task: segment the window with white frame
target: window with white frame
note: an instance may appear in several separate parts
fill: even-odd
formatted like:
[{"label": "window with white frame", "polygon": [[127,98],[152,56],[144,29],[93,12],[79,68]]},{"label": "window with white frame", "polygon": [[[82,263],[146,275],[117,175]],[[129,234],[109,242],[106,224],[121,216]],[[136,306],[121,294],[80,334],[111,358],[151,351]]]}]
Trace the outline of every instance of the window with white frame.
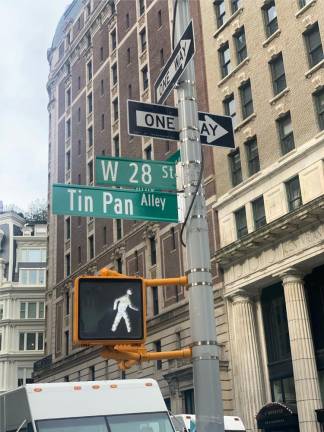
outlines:
[{"label": "window with white frame", "polygon": [[0,321],[3,320],[4,314],[4,305],[2,304],[0,304]]},{"label": "window with white frame", "polygon": [[0,353],[2,349],[2,333],[0,333]]},{"label": "window with white frame", "polygon": [[39,351],[43,350],[44,346],[44,341],[43,332],[20,332],[19,335],[19,351],[34,351],[38,350]]},{"label": "window with white frame", "polygon": [[18,367],[17,372],[17,387],[22,386],[26,384],[33,383],[32,375],[33,369],[31,368]]},{"label": "window with white frame", "polygon": [[20,319],[43,319],[44,317],[44,302],[21,302],[20,305]]},{"label": "window with white frame", "polygon": [[19,271],[19,281],[21,284],[28,285],[44,285],[46,280],[46,274],[45,269],[27,269],[21,268]]},{"label": "window with white frame", "polygon": [[23,248],[22,247],[20,254],[20,262],[46,262],[46,248],[40,248],[42,249],[36,248],[31,249]]}]

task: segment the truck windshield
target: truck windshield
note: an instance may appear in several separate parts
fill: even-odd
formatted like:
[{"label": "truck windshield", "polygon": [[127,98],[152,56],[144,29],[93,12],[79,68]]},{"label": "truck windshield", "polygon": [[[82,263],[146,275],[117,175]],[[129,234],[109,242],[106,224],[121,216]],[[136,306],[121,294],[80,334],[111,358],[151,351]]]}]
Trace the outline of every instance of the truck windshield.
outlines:
[{"label": "truck windshield", "polygon": [[70,418],[47,420],[41,420],[36,422],[38,432],[174,432],[174,431],[167,413],[144,413],[142,414],[128,414],[109,416],[87,417]]}]

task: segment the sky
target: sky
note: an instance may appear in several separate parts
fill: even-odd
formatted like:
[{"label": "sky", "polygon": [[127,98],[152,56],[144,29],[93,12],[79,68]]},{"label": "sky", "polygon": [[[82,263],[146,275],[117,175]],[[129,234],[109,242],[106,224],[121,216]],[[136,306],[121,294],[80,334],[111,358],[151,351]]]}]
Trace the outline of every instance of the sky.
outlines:
[{"label": "sky", "polygon": [[0,101],[0,199],[5,207],[13,204],[23,210],[28,210],[30,203],[34,201],[47,199],[48,114],[47,110],[48,98],[46,86],[49,69],[47,59],[47,50],[51,45],[56,26],[66,7],[73,0],[0,0],[1,12],[0,41]]}]

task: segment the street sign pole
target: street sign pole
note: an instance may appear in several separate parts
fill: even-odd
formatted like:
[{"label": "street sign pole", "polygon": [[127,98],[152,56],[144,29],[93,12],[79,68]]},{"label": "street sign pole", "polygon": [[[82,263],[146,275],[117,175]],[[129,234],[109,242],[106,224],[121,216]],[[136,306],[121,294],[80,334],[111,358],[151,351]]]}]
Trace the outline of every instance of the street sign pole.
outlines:
[{"label": "street sign pole", "polygon": [[[189,294],[190,322],[191,326],[194,388],[198,432],[224,432],[223,414],[219,368],[219,351],[216,339],[216,331],[212,282],[210,270],[210,256],[208,230],[206,215],[206,209],[202,186],[200,186],[186,228],[187,261]],[[196,99],[194,63],[191,61],[180,79],[177,93],[179,120],[181,161],[183,168],[183,176],[185,203],[187,211],[193,198],[199,176],[201,164],[201,147],[199,135],[198,112]],[[189,0],[178,0],[178,4],[176,24],[176,38],[179,39],[190,21]]]}]

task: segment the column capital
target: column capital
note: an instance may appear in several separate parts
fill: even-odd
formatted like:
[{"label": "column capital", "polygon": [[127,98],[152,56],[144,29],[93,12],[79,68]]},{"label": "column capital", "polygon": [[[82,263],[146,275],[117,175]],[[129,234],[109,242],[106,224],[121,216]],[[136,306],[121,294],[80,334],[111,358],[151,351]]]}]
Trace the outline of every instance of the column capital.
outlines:
[{"label": "column capital", "polygon": [[296,282],[303,283],[303,276],[304,276],[303,272],[299,269],[295,267],[291,267],[281,271],[281,272],[274,276],[279,276],[283,283],[283,284],[291,282]]},{"label": "column capital", "polygon": [[252,302],[252,300],[251,296],[248,292],[243,289],[239,289],[233,293],[229,294],[227,298],[234,304],[237,303],[243,303]]}]

